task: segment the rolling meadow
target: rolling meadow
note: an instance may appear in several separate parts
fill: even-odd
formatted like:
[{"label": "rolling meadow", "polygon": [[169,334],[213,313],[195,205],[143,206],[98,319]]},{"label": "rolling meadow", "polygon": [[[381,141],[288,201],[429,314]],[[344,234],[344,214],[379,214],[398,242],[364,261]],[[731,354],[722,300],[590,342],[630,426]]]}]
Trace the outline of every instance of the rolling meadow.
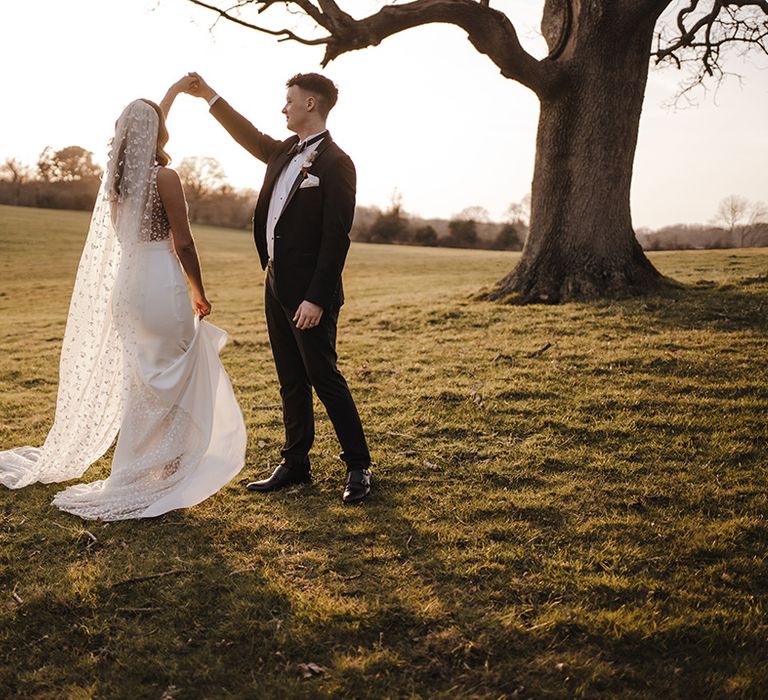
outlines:
[{"label": "rolling meadow", "polygon": [[[518,253],[353,244],[345,273],[346,302],[339,322],[339,361],[358,403],[374,457],[374,495],[359,507],[342,506],[343,469],[332,427],[318,403],[313,483],[266,496],[248,493],[243,484],[270,471],[278,459],[283,431],[278,392],[262,311],[263,278],[250,235],[233,230],[195,227],[214,322],[229,331],[232,339],[222,353],[249,428],[245,471],[217,495],[192,509],[149,520],[108,523],[81,521],[49,505],[59,486],[37,484],[15,492],[0,487],[0,697],[7,698],[595,698],[759,698],[768,694],[768,249],[651,253],[653,264],[679,284],[648,298],[524,307],[473,301],[473,295],[511,269]],[[59,352],[74,274],[89,218],[83,213],[0,206],[0,449],[42,443],[54,416]],[[109,453],[88,470],[85,480],[105,478],[109,471]]]}]

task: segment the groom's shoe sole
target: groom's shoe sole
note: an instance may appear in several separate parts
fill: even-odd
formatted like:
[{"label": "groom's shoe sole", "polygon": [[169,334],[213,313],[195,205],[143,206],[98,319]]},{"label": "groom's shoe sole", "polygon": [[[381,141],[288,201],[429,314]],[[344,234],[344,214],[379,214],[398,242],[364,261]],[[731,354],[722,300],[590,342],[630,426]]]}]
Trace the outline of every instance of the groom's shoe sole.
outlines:
[{"label": "groom's shoe sole", "polygon": [[282,464],[280,464],[269,478],[263,480],[247,483],[246,490],[263,493],[275,491],[291,485],[306,483],[311,483],[312,479],[311,471],[307,472],[297,472],[289,468]]}]

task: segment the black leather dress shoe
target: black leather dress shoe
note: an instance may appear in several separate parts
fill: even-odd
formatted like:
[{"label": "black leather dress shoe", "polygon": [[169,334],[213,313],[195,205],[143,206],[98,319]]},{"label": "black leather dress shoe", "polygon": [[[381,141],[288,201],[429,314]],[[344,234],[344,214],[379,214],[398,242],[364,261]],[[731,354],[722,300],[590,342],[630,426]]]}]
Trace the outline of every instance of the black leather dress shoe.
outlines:
[{"label": "black leather dress shoe", "polygon": [[264,492],[268,492],[277,490],[293,484],[310,483],[312,479],[311,470],[305,467],[291,467],[284,462],[279,464],[269,478],[248,483],[246,487],[249,491]]},{"label": "black leather dress shoe", "polygon": [[342,499],[343,503],[352,503],[359,502],[366,498],[370,492],[372,474],[370,469],[366,469],[352,470],[348,471],[346,484]]}]

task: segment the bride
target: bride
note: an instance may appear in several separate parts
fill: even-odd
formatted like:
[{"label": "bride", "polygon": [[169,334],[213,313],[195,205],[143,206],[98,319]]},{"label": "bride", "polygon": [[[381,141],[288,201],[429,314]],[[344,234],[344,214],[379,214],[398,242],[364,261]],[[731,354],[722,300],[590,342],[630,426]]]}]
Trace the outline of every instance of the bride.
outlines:
[{"label": "bride", "polygon": [[[170,160],[163,148],[168,139],[164,116],[182,86],[176,84],[163,100],[163,108],[142,98],[129,103],[120,116],[77,273],[60,359],[60,377],[54,422],[42,448],[22,447],[0,453],[0,483],[15,489],[37,482],[61,482],[81,477],[88,467],[105,453],[118,435],[108,479],[73,485],[55,495],[53,505],[87,519],[116,520],[157,516],[174,509],[191,507],[217,492],[243,468],[247,436],[242,414],[218,354],[226,342],[226,333],[203,319],[212,309],[205,295],[197,252],[190,230],[184,196],[178,175],[166,166]],[[191,305],[182,266],[191,289]]]}]

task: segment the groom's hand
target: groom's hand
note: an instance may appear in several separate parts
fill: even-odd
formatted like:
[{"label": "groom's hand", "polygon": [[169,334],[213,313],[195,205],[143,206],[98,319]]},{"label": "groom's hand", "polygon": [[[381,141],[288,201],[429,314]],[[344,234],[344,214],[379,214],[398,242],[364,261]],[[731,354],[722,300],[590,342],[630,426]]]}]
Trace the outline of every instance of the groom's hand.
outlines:
[{"label": "groom's hand", "polygon": [[189,86],[185,91],[189,94],[209,101],[216,93],[197,72],[189,72],[186,77],[191,79]]},{"label": "groom's hand", "polygon": [[302,330],[308,329],[318,325],[323,313],[323,308],[305,299],[298,308],[293,318],[296,325],[297,329]]},{"label": "groom's hand", "polygon": [[186,75],[178,80],[171,86],[170,90],[178,94],[181,92],[188,93],[192,90],[197,89],[197,79],[190,75]]}]

